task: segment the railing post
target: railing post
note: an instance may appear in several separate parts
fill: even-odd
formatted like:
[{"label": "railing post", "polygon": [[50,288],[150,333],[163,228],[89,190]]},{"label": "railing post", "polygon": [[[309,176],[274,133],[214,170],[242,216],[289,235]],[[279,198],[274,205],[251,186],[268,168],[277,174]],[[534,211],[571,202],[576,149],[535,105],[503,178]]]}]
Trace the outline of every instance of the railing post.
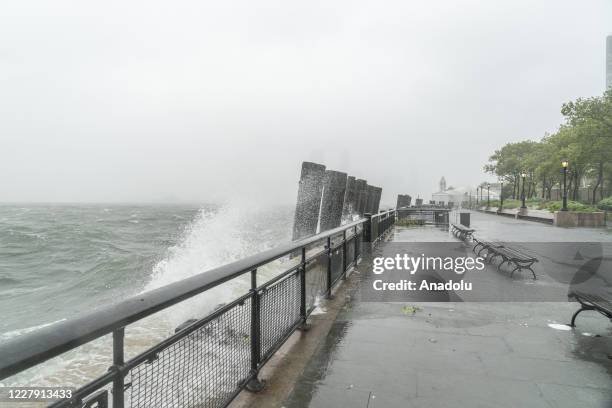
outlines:
[{"label": "railing post", "polygon": [[379,226],[378,230],[379,229],[377,238],[380,237],[381,237],[386,233],[388,220],[388,214],[385,214],[384,219],[381,215],[381,217],[379,217],[379,221],[382,217],[382,223],[381,221],[382,226],[382,230]]},{"label": "railing post", "polygon": [[300,309],[301,323],[299,327],[300,330],[305,331],[309,330],[310,326],[307,322],[307,316],[306,293],[306,247],[302,247],[301,252],[300,280]]},{"label": "railing post", "polygon": [[304,324],[306,320],[306,281],[305,277],[306,267],[306,248],[302,246],[301,253],[300,279],[301,288],[300,295],[301,295],[300,300],[300,315]]},{"label": "railing post", "polygon": [[332,298],[332,254],[331,241],[331,237],[328,237],[327,240],[328,259],[327,260],[327,298],[330,299]]},{"label": "railing post", "polygon": [[264,387],[263,383],[259,381],[258,377],[259,366],[261,359],[261,343],[260,338],[261,334],[260,315],[260,295],[257,290],[257,269],[253,269],[251,272],[251,337],[251,373],[252,377],[246,385],[247,390],[253,392],[260,392]]},{"label": "railing post", "polygon": [[366,242],[371,243],[372,241],[372,214],[368,213],[367,213],[363,216],[367,219],[365,223],[364,221],[363,228],[363,242]]},{"label": "railing post", "polygon": [[124,344],[125,330],[123,327],[113,331],[113,364],[112,368],[115,372],[115,377],[113,381],[113,408],[124,408],[124,375],[123,371],[124,359]]},{"label": "railing post", "polygon": [[346,279],[347,273],[347,237],[346,230],[344,230],[343,233],[343,279]]},{"label": "railing post", "polygon": [[354,249],[354,258],[353,256],[354,268],[358,267],[357,266],[358,254],[357,248],[358,242],[358,235],[357,231],[358,227],[356,225],[354,228],[354,235],[353,239]]}]

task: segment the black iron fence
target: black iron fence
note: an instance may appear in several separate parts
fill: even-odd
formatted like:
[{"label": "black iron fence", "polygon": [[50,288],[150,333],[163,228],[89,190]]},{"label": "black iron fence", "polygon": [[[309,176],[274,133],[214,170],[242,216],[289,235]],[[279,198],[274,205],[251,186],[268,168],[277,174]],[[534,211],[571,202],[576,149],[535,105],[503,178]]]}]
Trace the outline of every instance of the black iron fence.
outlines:
[{"label": "black iron fence", "polygon": [[420,221],[424,224],[433,225],[449,225],[449,216],[451,209],[428,206],[419,207],[401,208],[396,211],[396,216],[397,220],[402,221],[410,220],[415,221]]},{"label": "black iron fence", "polygon": [[366,218],[370,220],[370,222],[365,224],[366,232],[366,241],[370,242],[375,243],[382,239],[391,226],[395,223],[397,211],[385,211],[373,215],[365,214]]},{"label": "black iron fence", "polygon": [[[51,403],[51,407],[107,408],[140,407],[152,408],[191,407],[226,407],[242,389],[258,390],[260,384],[257,379],[260,369],[295,331],[306,324],[306,320],[315,307],[318,299],[330,295],[334,286],[360,259],[364,248],[362,243],[375,244],[392,228],[395,221],[395,209],[375,214],[329,231],[252,256],[123,301],[98,311],[27,334],[0,345],[0,381],[111,333],[113,341],[113,363],[108,372],[76,390],[71,398]],[[205,317],[182,325],[173,335],[126,362],[124,355],[125,327],[131,324],[245,274],[250,274],[251,289],[240,297],[221,306]],[[289,260],[290,267],[263,283],[258,283],[258,269],[281,258]]]}]

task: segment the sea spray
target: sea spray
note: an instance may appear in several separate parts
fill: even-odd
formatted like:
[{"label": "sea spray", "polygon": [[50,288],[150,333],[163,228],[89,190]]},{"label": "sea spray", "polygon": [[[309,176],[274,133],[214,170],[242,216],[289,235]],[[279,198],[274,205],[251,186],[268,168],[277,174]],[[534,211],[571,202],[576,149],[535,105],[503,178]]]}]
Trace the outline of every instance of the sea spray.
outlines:
[{"label": "sea spray", "polygon": [[[151,290],[200,274],[212,269],[277,246],[289,239],[290,228],[289,217],[274,217],[280,213],[255,206],[239,206],[232,204],[225,204],[215,210],[203,209],[186,231],[184,238],[179,244],[168,249],[166,257],[154,266],[150,281],[146,286],[143,292]],[[203,317],[221,304],[226,303],[247,292],[250,288],[250,274],[234,279],[171,308],[162,313],[174,328],[189,319]],[[262,283],[283,271],[280,261],[258,268],[258,281]],[[273,225],[280,221],[281,225]]]},{"label": "sea spray", "polygon": [[[106,207],[86,206],[39,208],[35,209],[41,220],[33,219],[34,210],[23,213],[27,220],[17,219],[14,211],[8,212],[7,222],[12,224],[31,222],[37,227],[49,225],[41,234],[47,247],[42,248],[53,256],[50,267],[61,268],[64,261],[74,262],[70,267],[76,269],[75,276],[65,276],[65,282],[55,279],[51,284],[53,288],[63,286],[60,291],[71,300],[73,305],[79,305],[79,296],[83,296],[83,305],[97,304],[99,308],[111,302],[151,290],[276,246],[290,239],[292,207],[277,207],[237,206],[230,203],[222,206],[204,206],[198,212],[176,207],[139,207],[135,210],[128,206]],[[248,277],[230,282],[167,311],[163,311],[126,327],[125,347],[127,360],[171,335],[179,324],[190,318],[202,318],[220,304],[232,300],[248,288]],[[3,385],[48,385],[79,386],[105,372],[112,363],[112,340],[108,335],[4,381]],[[259,269],[261,283],[285,268],[282,262],[275,262],[270,265]],[[25,324],[6,331],[6,339],[35,329],[40,323]],[[13,235],[6,238],[16,250],[28,251],[36,241],[22,239],[25,243],[17,242]],[[169,239],[168,230],[190,220],[179,237]],[[91,312],[95,306],[80,306],[77,313]],[[118,270],[116,260],[129,256]],[[54,320],[69,318],[74,314],[68,313]],[[33,252],[33,262],[43,258]],[[166,244],[160,257],[158,246]],[[52,220],[47,222],[48,214],[54,214]],[[35,317],[44,318],[44,313],[37,313]],[[130,222],[136,219],[138,224]]]}]

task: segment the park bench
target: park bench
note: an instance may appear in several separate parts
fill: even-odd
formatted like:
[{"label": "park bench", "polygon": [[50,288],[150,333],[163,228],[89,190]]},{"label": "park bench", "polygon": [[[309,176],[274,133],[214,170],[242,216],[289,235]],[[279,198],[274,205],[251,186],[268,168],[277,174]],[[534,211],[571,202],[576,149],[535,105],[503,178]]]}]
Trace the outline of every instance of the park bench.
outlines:
[{"label": "park bench", "polygon": [[525,269],[531,270],[534,280],[537,280],[535,273],[531,266],[539,260],[532,256],[523,253],[507,246],[500,245],[498,246],[491,246],[487,249],[491,256],[488,261],[492,263],[496,257],[500,257],[502,260],[497,269],[501,271],[501,266],[505,263],[515,266],[510,274],[511,278],[515,272]]},{"label": "park bench", "polygon": [[467,227],[461,224],[451,224],[451,232],[457,237],[464,241],[472,237],[473,233],[475,230]]},{"label": "park bench", "polygon": [[483,251],[487,251],[487,257],[492,252],[491,248],[499,248],[504,246],[500,242],[486,241],[474,236],[472,237],[476,244],[472,249],[474,253],[480,256]]},{"label": "park bench", "polygon": [[575,319],[579,313],[585,310],[593,310],[597,311],[611,320],[612,320],[612,302],[600,296],[593,294],[580,291],[571,291],[569,297],[575,298],[579,302],[581,306],[579,310],[575,312],[572,317],[570,325],[575,328]]}]

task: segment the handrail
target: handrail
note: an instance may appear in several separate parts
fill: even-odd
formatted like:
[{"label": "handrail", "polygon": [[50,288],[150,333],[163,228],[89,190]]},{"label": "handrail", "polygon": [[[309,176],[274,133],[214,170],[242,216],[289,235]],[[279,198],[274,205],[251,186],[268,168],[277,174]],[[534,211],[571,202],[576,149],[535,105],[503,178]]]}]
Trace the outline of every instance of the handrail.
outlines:
[{"label": "handrail", "polygon": [[0,345],[0,380],[4,379],[114,331],[210,289],[307,246],[367,222],[366,217],[358,220],[307,238],[282,245],[277,247],[207,271],[194,276],[127,299],[114,304],[15,338]]}]

